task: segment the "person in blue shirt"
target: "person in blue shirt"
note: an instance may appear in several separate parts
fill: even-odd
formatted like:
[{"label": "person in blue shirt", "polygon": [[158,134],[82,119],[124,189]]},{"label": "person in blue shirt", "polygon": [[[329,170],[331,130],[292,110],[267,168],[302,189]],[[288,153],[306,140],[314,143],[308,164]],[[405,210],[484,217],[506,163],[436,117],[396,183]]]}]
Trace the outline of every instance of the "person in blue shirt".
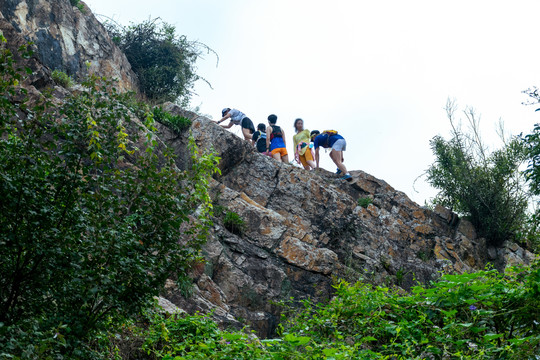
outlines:
[{"label": "person in blue shirt", "polygon": [[221,119],[215,123],[219,124],[227,119],[231,119],[228,125],[220,125],[224,128],[230,128],[234,125],[241,125],[242,129],[243,137],[244,135],[245,140],[252,141],[252,135],[255,131],[254,125],[252,121],[245,114],[238,110],[229,108],[224,108],[222,111],[222,119]]},{"label": "person in blue shirt", "polygon": [[319,159],[320,161],[319,151],[320,147],[327,148],[331,148],[330,157],[338,168],[338,174],[344,174],[344,176],[340,178],[351,182],[352,177],[347,170],[343,163],[344,159],[343,157],[343,153],[346,149],[346,141],[341,135],[337,134],[329,134],[325,133],[321,134],[318,130],[314,130],[310,133],[311,139],[314,143],[316,166],[316,168],[319,168]]},{"label": "person in blue shirt", "polygon": [[266,142],[267,150],[272,158],[285,163],[289,163],[288,157],[288,153],[286,147],[285,133],[280,127],[276,125],[277,117],[274,113],[268,116],[268,125],[266,129],[267,134],[267,138]]}]

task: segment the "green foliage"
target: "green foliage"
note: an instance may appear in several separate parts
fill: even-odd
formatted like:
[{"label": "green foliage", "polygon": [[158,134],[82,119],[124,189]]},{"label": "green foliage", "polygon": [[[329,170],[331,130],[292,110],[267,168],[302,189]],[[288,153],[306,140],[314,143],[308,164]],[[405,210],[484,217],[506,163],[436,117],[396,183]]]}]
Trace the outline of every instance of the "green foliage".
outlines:
[{"label": "green foliage", "polygon": [[[529,218],[525,227],[522,232],[522,241],[528,243],[532,249],[536,252],[540,251],[540,210],[538,198],[540,195],[540,123],[536,123],[531,133],[524,136],[520,134],[520,139],[525,149],[527,163],[527,167],[524,173],[532,195],[536,197],[536,210]],[[525,104],[538,106],[540,102],[540,95],[537,87],[523,91],[533,100]],[[540,109],[536,109],[538,112]]]},{"label": "green foliage", "polygon": [[174,115],[164,110],[160,107],[154,107],[153,110],[154,119],[159,122],[165,125],[175,132],[175,133],[179,134],[188,129],[191,125],[191,120],[187,118],[178,115]]},{"label": "green foliage", "polygon": [[65,88],[69,88],[70,87],[74,84],[73,80],[69,75],[64,72],[60,70],[54,70],[51,75],[52,79],[59,85]]},{"label": "green foliage", "polygon": [[183,105],[187,105],[194,82],[200,79],[205,80],[196,74],[195,61],[202,56],[202,50],[213,51],[205,45],[198,42],[188,41],[185,36],[177,36],[175,26],[154,19],[126,27],[110,23],[105,24],[111,37],[125,54],[132,67],[133,71],[138,75],[141,90],[149,100],[156,103],[180,101]]},{"label": "green foliage", "polygon": [[224,225],[226,229],[233,233],[238,235],[242,235],[245,230],[246,225],[243,219],[236,213],[231,211],[227,211],[223,220]]},{"label": "green foliage", "polygon": [[220,331],[215,323],[208,317],[196,315],[194,316],[177,314],[166,319],[160,316],[154,318],[149,329],[146,334],[143,350],[150,354],[157,359],[175,359],[179,356],[183,359],[201,359],[205,358],[214,359],[258,359],[264,354],[264,350],[256,338],[251,340],[246,333],[238,332],[230,332]]},{"label": "green foliage", "polygon": [[85,8],[84,10],[84,5],[79,1],[81,0],[70,0],[71,5],[76,7],[82,12],[84,12]]},{"label": "green foliage", "polygon": [[483,271],[473,274],[445,275],[430,287],[416,286],[409,295],[381,287],[375,287],[359,282],[353,285],[343,282],[337,283],[335,296],[326,304],[317,304],[305,299],[302,309],[292,308],[284,314],[279,336],[274,339],[259,340],[241,332],[220,330],[207,316],[180,314],[167,317],[152,311],[137,324],[128,323],[121,329],[111,332],[106,347],[107,358],[126,359],[271,359],[275,360],[294,359],[462,359],[466,360],[493,359],[534,359],[540,350],[540,327],[537,321],[540,315],[540,266],[537,264],[529,268],[511,268],[506,275],[493,270]]},{"label": "green foliage", "polygon": [[534,126],[532,133],[525,135],[522,139],[524,144],[526,148],[526,153],[528,161],[528,166],[526,170],[525,169],[525,174],[530,185],[532,192],[536,195],[540,195],[540,123]]},{"label": "green foliage", "polygon": [[447,107],[448,116],[452,125],[453,130],[451,140],[446,140],[440,136],[434,137],[431,141],[431,147],[436,159],[427,171],[428,182],[440,191],[434,201],[452,209],[462,215],[469,217],[479,234],[493,244],[499,244],[504,241],[515,237],[516,233],[522,228],[526,218],[526,212],[528,200],[524,191],[519,166],[524,160],[524,154],[523,147],[518,139],[507,141],[501,149],[488,153],[481,140],[474,112],[470,109],[465,111],[471,129],[467,133],[456,126],[454,116],[455,107],[453,103],[449,103]]},{"label": "green foliage", "polygon": [[306,358],[324,358],[321,353],[335,352],[336,358],[375,359],[423,359],[432,356],[437,359],[453,358],[468,359],[532,359],[540,350],[540,328],[535,320],[540,316],[540,267],[536,265],[529,269],[514,269],[505,275],[494,270],[462,275],[445,275],[430,288],[414,287],[411,294],[403,296],[387,288],[379,287],[373,288],[369,285],[361,283],[351,284],[343,283],[337,284],[335,297],[326,305],[318,305],[306,300],[304,310],[287,320],[286,332],[310,338],[309,346],[303,348]]},{"label": "green foliage", "polygon": [[366,208],[371,204],[373,203],[373,200],[369,197],[363,197],[358,199],[358,205],[364,208]]},{"label": "green foliage", "polygon": [[209,178],[216,168],[219,159],[212,154],[199,154],[192,137],[189,145],[193,162],[192,171],[182,172],[177,169],[170,149],[158,150],[152,113],[148,112],[143,125],[132,120],[132,115],[111,82],[93,77],[82,84],[87,90],[67,98],[59,107],[46,98],[31,108],[24,99],[26,92],[17,86],[23,79],[20,69],[16,69],[12,54],[4,48],[0,54],[0,195],[0,320],[0,354],[26,358],[88,358],[84,343],[100,331],[117,324],[125,318],[139,313],[159,291],[170,275],[185,279],[191,265],[199,259],[199,249],[206,239],[212,205],[207,191]]}]

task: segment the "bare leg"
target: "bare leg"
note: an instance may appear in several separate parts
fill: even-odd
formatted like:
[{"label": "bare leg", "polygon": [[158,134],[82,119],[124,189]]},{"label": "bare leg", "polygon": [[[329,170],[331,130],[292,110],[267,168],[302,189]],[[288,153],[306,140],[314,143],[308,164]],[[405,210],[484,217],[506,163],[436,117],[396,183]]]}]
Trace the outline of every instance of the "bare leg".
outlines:
[{"label": "bare leg", "polygon": [[284,155],[286,156],[281,157],[281,161],[285,163],[289,163],[288,155]]},{"label": "bare leg", "polygon": [[338,168],[339,169],[344,173],[342,174],[347,174],[348,172],[342,161],[342,151],[337,151],[332,149],[330,153],[330,156],[331,158]]},{"label": "bare leg", "polygon": [[309,166],[310,167],[312,168],[310,169],[314,169],[316,166],[315,161],[311,160],[308,160],[306,161]]},{"label": "bare leg", "polygon": [[281,161],[280,153],[278,152],[276,153],[270,156],[273,156],[271,157],[279,161]]},{"label": "bare leg", "polygon": [[299,157],[301,165],[307,170],[310,170],[315,167],[311,165],[310,162],[313,162],[306,159],[305,155],[300,155]]},{"label": "bare leg", "polygon": [[242,132],[245,139],[246,140],[251,141],[252,139],[252,135],[249,129],[245,128],[242,128]]}]

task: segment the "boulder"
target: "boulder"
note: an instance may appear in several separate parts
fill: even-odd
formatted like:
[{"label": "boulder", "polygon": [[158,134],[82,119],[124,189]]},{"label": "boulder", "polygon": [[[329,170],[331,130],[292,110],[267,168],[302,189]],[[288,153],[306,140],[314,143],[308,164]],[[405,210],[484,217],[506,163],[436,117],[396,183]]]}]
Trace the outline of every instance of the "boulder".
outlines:
[{"label": "boulder", "polygon": [[55,70],[61,70],[76,79],[81,79],[89,73],[118,79],[118,88],[123,91],[131,90],[138,91],[137,78],[125,56],[110,38],[105,28],[95,17],[87,6],[82,1],[80,4],[82,9],[72,6],[70,0],[1,0],[0,5],[0,29],[8,41],[9,46],[13,49],[32,41],[35,54],[34,59],[39,59],[39,66],[32,67],[37,73],[32,76],[42,80],[33,82],[39,87],[49,85],[41,72],[49,73]]}]

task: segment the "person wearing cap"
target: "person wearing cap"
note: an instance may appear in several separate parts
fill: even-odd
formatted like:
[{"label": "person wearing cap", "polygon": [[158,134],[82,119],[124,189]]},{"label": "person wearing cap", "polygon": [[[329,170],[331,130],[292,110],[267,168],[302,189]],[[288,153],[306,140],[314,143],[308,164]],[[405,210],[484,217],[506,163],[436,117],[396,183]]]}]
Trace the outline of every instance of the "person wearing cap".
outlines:
[{"label": "person wearing cap", "polygon": [[216,122],[218,125],[228,119],[230,119],[229,125],[220,125],[224,128],[230,128],[234,125],[241,125],[242,129],[243,137],[244,135],[245,140],[252,141],[252,135],[255,131],[253,123],[245,114],[238,110],[229,108],[224,108],[222,111],[222,119]]},{"label": "person wearing cap", "polygon": [[286,147],[286,143],[284,131],[280,127],[276,125],[277,120],[277,116],[273,114],[268,116],[268,126],[266,130],[267,134],[266,141],[267,151],[269,151],[272,158],[285,163],[289,163],[288,157],[288,153]]},{"label": "person wearing cap", "polygon": [[314,143],[315,153],[316,168],[319,168],[319,147],[327,148],[331,148],[330,157],[338,168],[338,174],[345,174],[340,178],[351,182],[352,177],[348,171],[343,163],[343,153],[346,149],[346,142],[344,138],[340,135],[336,133],[332,134],[325,133],[321,134],[318,130],[313,130],[310,135],[311,135],[311,139]]}]

